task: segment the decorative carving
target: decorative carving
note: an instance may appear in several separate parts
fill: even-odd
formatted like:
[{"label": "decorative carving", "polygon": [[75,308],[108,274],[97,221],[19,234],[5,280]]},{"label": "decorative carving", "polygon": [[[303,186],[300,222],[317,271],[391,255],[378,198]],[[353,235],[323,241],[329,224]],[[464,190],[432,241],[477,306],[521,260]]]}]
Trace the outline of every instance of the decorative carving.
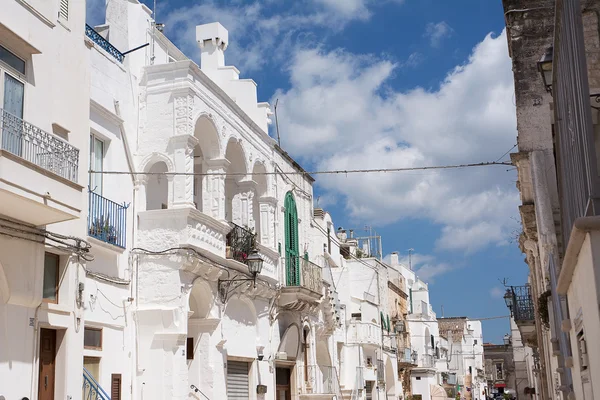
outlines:
[{"label": "decorative carving", "polygon": [[188,134],[193,135],[193,118],[194,98],[192,94],[188,94],[188,95],[176,97],[175,100],[175,130],[177,135],[183,135]]}]

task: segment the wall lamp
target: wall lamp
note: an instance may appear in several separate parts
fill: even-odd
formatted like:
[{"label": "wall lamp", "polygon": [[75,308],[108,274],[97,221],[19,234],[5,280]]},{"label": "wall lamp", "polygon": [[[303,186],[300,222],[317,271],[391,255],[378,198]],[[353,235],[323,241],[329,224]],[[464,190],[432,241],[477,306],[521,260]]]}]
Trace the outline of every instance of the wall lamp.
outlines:
[{"label": "wall lamp", "polygon": [[[223,280],[219,279],[218,282],[218,290],[221,301],[225,303],[230,293],[239,287],[245,282],[252,281],[255,288],[256,286],[256,278],[258,274],[260,274],[262,269],[264,260],[261,258],[256,249],[253,249],[248,256],[245,261],[247,265],[252,278],[244,278]],[[235,282],[243,282],[231,288],[231,285]]]},{"label": "wall lamp", "polygon": [[504,296],[503,296],[507,307],[508,307],[511,313],[511,317],[512,315],[512,314],[514,303],[514,297],[513,292],[511,288],[507,288]]}]

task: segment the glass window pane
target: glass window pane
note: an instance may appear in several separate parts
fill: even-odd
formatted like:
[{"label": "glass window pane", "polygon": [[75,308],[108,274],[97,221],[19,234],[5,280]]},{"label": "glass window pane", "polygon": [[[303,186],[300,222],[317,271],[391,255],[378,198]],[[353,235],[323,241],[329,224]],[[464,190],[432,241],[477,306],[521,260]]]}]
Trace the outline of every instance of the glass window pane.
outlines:
[{"label": "glass window pane", "polygon": [[57,301],[57,295],[59,262],[59,258],[56,254],[46,253],[45,256],[44,272],[43,287],[43,298],[48,300]]},{"label": "glass window pane", "polygon": [[[91,135],[90,138],[90,169],[97,171],[103,171],[104,143],[99,139]],[[94,173],[90,175],[90,189],[96,193],[102,194],[102,185],[103,181],[102,176],[103,175]]]},{"label": "glass window pane", "polygon": [[24,61],[2,46],[0,46],[0,60],[2,61],[20,73],[25,74],[25,61]]},{"label": "glass window pane", "polygon": [[102,345],[102,329],[84,328],[84,347],[95,348],[101,349]]},{"label": "glass window pane", "polygon": [[24,88],[24,84],[18,80],[14,78],[7,73],[5,73],[3,109],[9,113],[21,119],[23,118],[23,110]]}]

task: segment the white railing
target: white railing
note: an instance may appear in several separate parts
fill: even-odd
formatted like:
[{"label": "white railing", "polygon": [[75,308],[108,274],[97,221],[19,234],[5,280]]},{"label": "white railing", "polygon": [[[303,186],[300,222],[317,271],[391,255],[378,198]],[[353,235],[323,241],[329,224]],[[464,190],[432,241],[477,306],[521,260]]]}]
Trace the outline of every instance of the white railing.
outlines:
[{"label": "white railing", "polygon": [[373,323],[367,322],[355,321],[351,321],[347,331],[347,338],[349,343],[362,344],[368,344],[379,345],[381,342],[381,327]]}]

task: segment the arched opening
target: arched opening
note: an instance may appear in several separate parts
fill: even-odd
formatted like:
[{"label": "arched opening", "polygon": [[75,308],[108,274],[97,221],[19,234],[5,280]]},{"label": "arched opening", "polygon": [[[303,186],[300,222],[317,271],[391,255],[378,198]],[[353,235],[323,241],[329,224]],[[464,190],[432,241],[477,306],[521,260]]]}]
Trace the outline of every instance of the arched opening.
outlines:
[{"label": "arched opening", "polygon": [[227,356],[250,358],[254,359],[257,355],[258,333],[257,331],[258,327],[255,307],[251,301],[243,298],[229,298],[222,320],[222,328],[224,332],[235,333],[236,338],[241,338],[243,340],[227,341]]},{"label": "arched opening", "polygon": [[284,219],[285,231],[285,244],[286,266],[286,282],[288,286],[299,286],[300,284],[299,242],[298,233],[298,220],[296,204],[292,192],[287,192],[284,203],[285,211]]},{"label": "arched opening", "polygon": [[225,214],[226,219],[244,228],[250,228],[250,223],[249,219],[251,206],[247,191],[243,190],[242,181],[247,174],[245,156],[242,146],[237,140],[233,139],[228,142],[225,156],[229,163],[225,183],[225,197],[226,201]]},{"label": "arched opening", "polygon": [[386,394],[386,398],[395,398],[396,392],[396,378],[393,366],[390,358],[388,356],[385,369]]},{"label": "arched opening", "polygon": [[306,325],[303,330],[303,343],[302,341],[303,351],[304,377],[305,387],[309,385],[310,380],[309,361],[310,357],[309,356],[309,350],[310,330]]},{"label": "arched opening", "polygon": [[148,175],[146,195],[146,210],[155,210],[168,208],[168,181],[167,176],[162,174],[168,172],[168,168],[165,162],[159,161],[152,165],[152,167],[148,170],[149,174]]},{"label": "arched opening", "polygon": [[[203,115],[196,122],[194,133],[195,138],[198,139],[198,143],[194,149],[193,155],[194,159],[194,174],[200,174],[209,172],[208,161],[219,157],[220,152],[218,132],[212,120],[207,116]],[[197,209],[202,211],[207,214],[212,214],[209,212],[210,202],[210,179],[215,178],[210,176],[194,175],[194,202]]]},{"label": "arched opening", "polygon": [[260,199],[267,195],[267,178],[265,166],[261,163],[256,163],[253,168],[252,175],[252,179],[255,183],[256,181],[255,198],[253,202],[253,215],[255,223],[255,232],[258,241],[264,245],[268,245],[269,219],[269,213],[267,209],[261,205]]}]

